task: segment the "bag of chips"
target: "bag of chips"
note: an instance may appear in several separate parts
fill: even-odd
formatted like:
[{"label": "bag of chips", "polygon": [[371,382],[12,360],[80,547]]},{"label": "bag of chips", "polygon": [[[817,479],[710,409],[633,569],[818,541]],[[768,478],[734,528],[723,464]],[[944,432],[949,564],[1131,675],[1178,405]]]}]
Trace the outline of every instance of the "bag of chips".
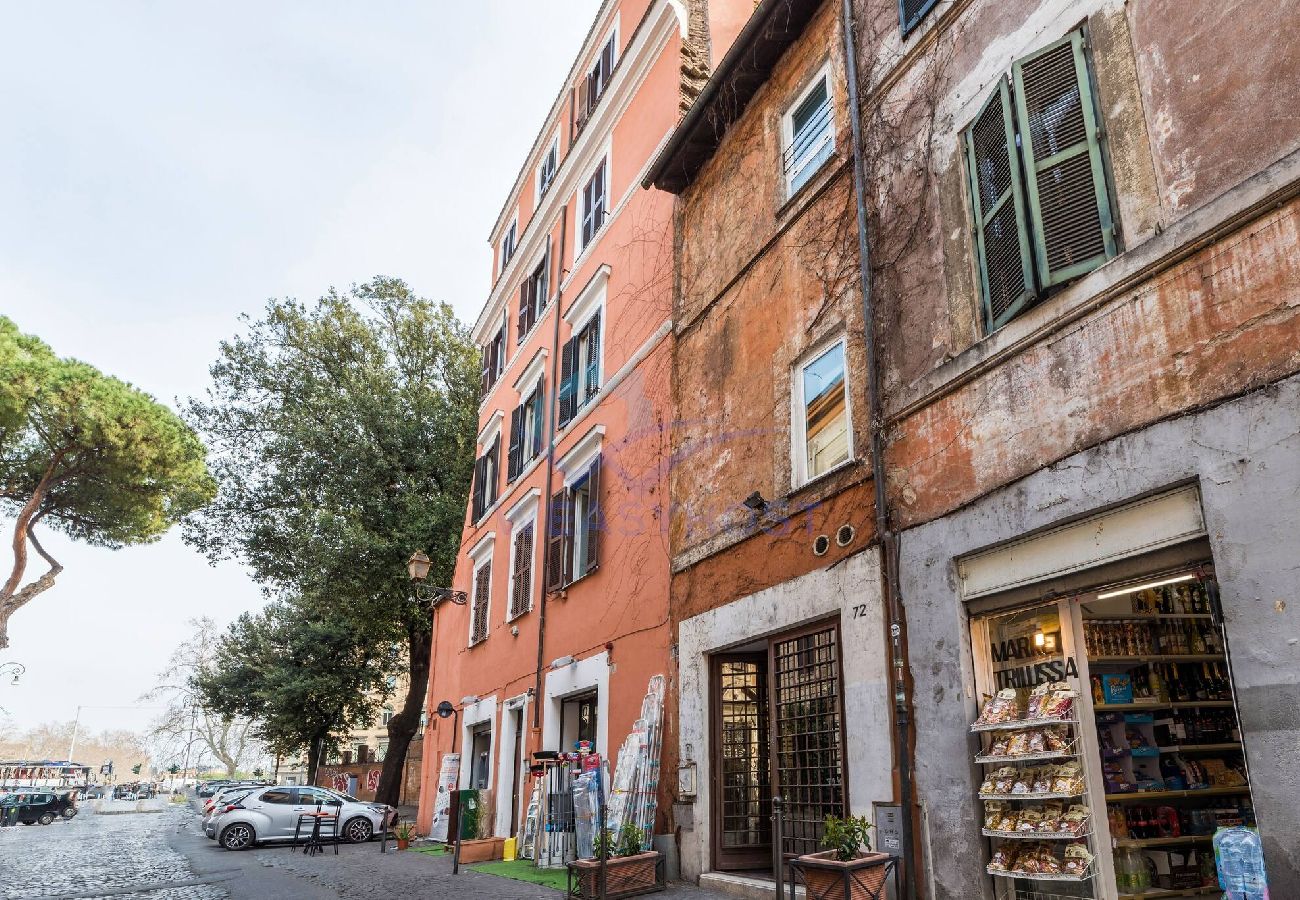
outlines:
[{"label": "bag of chips", "polygon": [[1047,766],[1034,770],[1034,778],[1031,787],[1031,793],[1043,794],[1053,792],[1053,786],[1057,769],[1057,766]]},{"label": "bag of chips", "polygon": [[1010,871],[1016,861],[1017,849],[1013,843],[1003,843],[996,848],[988,867],[988,871],[999,871],[1003,872]]},{"label": "bag of chips", "polygon": [[1063,682],[1053,683],[1053,689],[1043,701],[1040,708],[1041,718],[1065,720],[1071,717],[1074,699],[1078,695]]},{"label": "bag of chips", "polygon": [[986,701],[980,715],[974,724],[979,725],[998,724],[1016,720],[1021,717],[1017,691],[1012,688],[1004,688]]},{"label": "bag of chips", "polygon": [[985,814],[984,821],[984,828],[991,830],[997,830],[999,825],[1009,806],[1009,804],[999,800],[989,800],[984,803]]},{"label": "bag of chips", "polygon": [[1049,800],[1043,804],[1041,820],[1038,826],[1038,832],[1046,834],[1058,833],[1061,829],[1062,818],[1065,810],[1064,802],[1059,800]]},{"label": "bag of chips", "polygon": [[1087,872],[1094,858],[1084,843],[1080,842],[1073,842],[1067,845],[1064,854],[1065,858],[1062,868],[1063,874],[1079,877],[1083,877]]},{"label": "bag of chips", "polygon": [[1069,749],[1070,739],[1067,729],[1061,726],[1049,726],[1043,730],[1043,734],[1047,750],[1053,752],[1063,752]]},{"label": "bag of chips", "polygon": [[1083,793],[1084,783],[1081,766],[1076,761],[1057,766],[1052,788],[1053,792],[1072,795]]},{"label": "bag of chips", "polygon": [[1024,755],[1029,752],[1029,734],[1024,731],[1017,731],[1012,734],[1009,740],[1006,755],[1018,756],[1019,755]]},{"label": "bag of chips", "polygon": [[1036,833],[1043,818],[1043,814],[1041,810],[1028,808],[1021,811],[1016,829],[1017,832],[1028,833]]},{"label": "bag of chips", "polygon": [[1011,795],[1017,795],[1034,793],[1034,779],[1038,770],[1032,768],[1028,768],[1020,771],[1014,778],[1010,791]]},{"label": "bag of chips", "polygon": [[996,732],[994,737],[990,745],[987,755],[995,757],[1008,755],[1007,750],[1013,733],[1009,732]]},{"label": "bag of chips", "polygon": [[1044,730],[1040,729],[1036,729],[1028,732],[1026,736],[1026,752],[1032,754],[1040,754],[1047,751],[1046,735]]},{"label": "bag of chips", "polygon": [[991,793],[1000,794],[1011,794],[1015,785],[1020,772],[1013,767],[1008,766],[998,769],[994,774],[994,789]]},{"label": "bag of chips", "polygon": [[1055,683],[1045,682],[1036,686],[1031,692],[1028,700],[1025,719],[1036,719],[1042,717],[1042,706],[1048,695],[1053,689]]},{"label": "bag of chips", "polygon": [[[1060,831],[1066,831],[1077,836],[1081,836],[1086,832],[1090,815],[1090,810],[1086,805],[1077,804],[1070,806],[1062,818]],[[1124,834],[1115,836],[1122,837],[1127,837],[1127,829]],[[1121,820],[1124,817],[1121,812]]]}]

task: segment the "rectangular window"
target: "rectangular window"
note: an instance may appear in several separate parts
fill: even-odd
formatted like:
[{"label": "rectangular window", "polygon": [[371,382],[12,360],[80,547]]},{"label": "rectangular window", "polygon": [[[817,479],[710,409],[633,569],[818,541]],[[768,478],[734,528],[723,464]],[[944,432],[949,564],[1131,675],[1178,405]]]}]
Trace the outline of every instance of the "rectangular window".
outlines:
[{"label": "rectangular window", "polygon": [[507,481],[512,482],[521,475],[528,463],[540,455],[542,441],[543,385],[539,379],[535,388],[512,413],[510,441],[508,453],[508,464]]},{"label": "rectangular window", "polygon": [[382,725],[385,726],[389,725],[394,715],[394,711],[387,708],[383,710],[382,717]]},{"label": "rectangular window", "polygon": [[1098,114],[1093,101],[1082,32],[1078,31],[1013,65],[1011,75],[1002,79],[964,134],[982,302],[987,330],[994,331],[1053,288],[1094,270],[1117,252],[1100,142]]},{"label": "rectangular window", "polygon": [[582,248],[589,246],[604,224],[607,214],[607,159],[602,159],[583,189],[581,208],[581,228]]},{"label": "rectangular window", "polygon": [[558,137],[555,137],[543,158],[538,171],[538,201],[544,196],[555,179],[558,169]]},{"label": "rectangular window", "polygon": [[472,494],[472,505],[473,521],[478,522],[489,508],[495,503],[498,496],[498,482],[500,438],[499,433],[493,440],[487,451],[475,461]]},{"label": "rectangular window", "polygon": [[549,299],[549,243],[547,252],[532,273],[526,278],[521,287],[519,311],[517,325],[517,344],[522,345],[534,326],[540,319]]},{"label": "rectangular window", "polygon": [[598,312],[561,348],[561,376],[558,425],[562,428],[573,419],[579,409],[598,394],[601,386],[601,318]]},{"label": "rectangular window", "polygon": [[598,730],[599,693],[594,691],[577,696],[567,698],[561,702],[561,732],[560,747],[563,752],[575,752],[580,743],[588,742],[592,751],[596,750]]},{"label": "rectangular window", "polygon": [[576,105],[575,134],[582,131],[594,113],[608,85],[615,63],[617,33],[611,35],[593,64],[579,84]]},{"label": "rectangular window", "polygon": [[787,195],[794,195],[833,154],[835,125],[831,100],[829,66],[814,78],[812,82],[796,100],[783,118],[783,169],[787,185]]},{"label": "rectangular window", "polygon": [[469,642],[470,646],[480,643],[488,637],[488,622],[491,581],[491,560],[483,562],[475,571],[473,599],[471,613],[471,628]]},{"label": "rectangular window", "polygon": [[517,241],[517,219],[511,223],[502,239],[500,255],[500,265],[499,270],[504,271],[516,249]]},{"label": "rectangular window", "polygon": [[899,0],[900,24],[904,37],[919,24],[930,10],[936,5],[937,0]]},{"label": "rectangular window", "polygon": [[572,483],[551,497],[547,554],[547,590],[557,591],[598,568],[599,552],[599,535],[602,525],[600,493],[601,460],[598,455],[588,469]]},{"label": "rectangular window", "polygon": [[506,360],[507,338],[507,323],[503,321],[501,327],[493,337],[481,350],[481,395],[485,397],[495,384],[498,378],[503,374]]},{"label": "rectangular window", "polygon": [[842,338],[811,361],[801,365],[798,369],[796,382],[797,396],[795,421],[792,433],[795,438],[795,481],[802,484],[821,475],[852,458],[852,446],[846,375],[845,342]]},{"label": "rectangular window", "polygon": [[527,613],[531,607],[531,577],[533,569],[534,525],[530,522],[515,533],[513,545],[513,564],[509,618],[512,620]]}]

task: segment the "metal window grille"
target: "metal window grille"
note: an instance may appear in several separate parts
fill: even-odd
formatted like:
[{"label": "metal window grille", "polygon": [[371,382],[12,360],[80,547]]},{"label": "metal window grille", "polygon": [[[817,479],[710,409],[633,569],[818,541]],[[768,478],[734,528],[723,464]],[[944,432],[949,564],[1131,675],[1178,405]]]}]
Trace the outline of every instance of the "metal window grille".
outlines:
[{"label": "metal window grille", "polygon": [[786,811],[783,853],[794,855],[819,852],[826,815],[844,815],[844,793],[838,629],[832,627],[775,642],[772,649],[775,729],[776,775]]}]

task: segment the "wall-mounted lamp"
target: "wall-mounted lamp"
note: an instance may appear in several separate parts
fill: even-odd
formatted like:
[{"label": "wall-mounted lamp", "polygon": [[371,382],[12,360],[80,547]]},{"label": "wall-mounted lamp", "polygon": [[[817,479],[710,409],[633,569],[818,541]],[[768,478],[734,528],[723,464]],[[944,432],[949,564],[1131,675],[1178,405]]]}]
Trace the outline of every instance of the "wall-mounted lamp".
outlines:
[{"label": "wall-mounted lamp", "polygon": [[479,697],[475,695],[469,695],[461,699],[461,706],[469,706],[478,703]]},{"label": "wall-mounted lamp", "polygon": [[744,506],[755,512],[762,512],[768,505],[768,501],[763,497],[759,491],[755,491],[742,501]]},{"label": "wall-mounted lamp", "polygon": [[567,655],[556,659],[551,662],[549,667],[553,670],[557,670],[575,664],[576,662],[575,658],[571,655]]}]

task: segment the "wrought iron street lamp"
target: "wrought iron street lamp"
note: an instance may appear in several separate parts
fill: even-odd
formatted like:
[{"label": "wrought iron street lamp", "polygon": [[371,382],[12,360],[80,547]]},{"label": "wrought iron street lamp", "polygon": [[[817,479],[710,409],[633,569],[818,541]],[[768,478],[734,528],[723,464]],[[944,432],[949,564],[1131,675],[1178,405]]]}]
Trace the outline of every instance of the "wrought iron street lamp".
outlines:
[{"label": "wrought iron street lamp", "polygon": [[422,550],[417,550],[408,561],[408,573],[414,588],[416,600],[422,603],[428,603],[434,608],[443,601],[449,601],[457,605],[464,606],[468,601],[467,592],[428,585],[427,580],[432,564],[430,559]]}]

